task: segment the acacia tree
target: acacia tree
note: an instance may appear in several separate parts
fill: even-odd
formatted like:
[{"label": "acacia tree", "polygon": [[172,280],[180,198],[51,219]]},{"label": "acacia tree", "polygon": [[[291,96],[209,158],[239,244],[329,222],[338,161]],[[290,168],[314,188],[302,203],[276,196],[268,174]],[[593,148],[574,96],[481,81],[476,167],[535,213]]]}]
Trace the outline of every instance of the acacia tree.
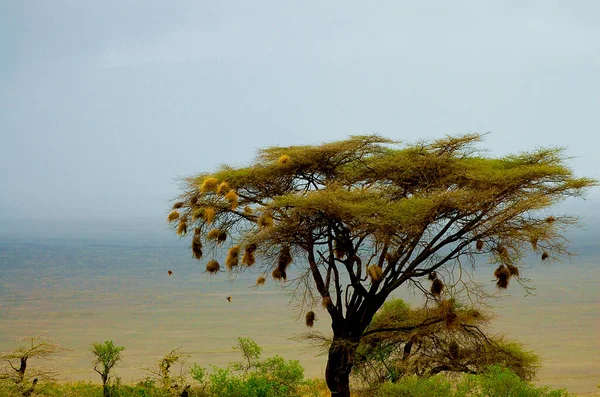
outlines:
[{"label": "acacia tree", "polygon": [[90,350],[94,356],[93,368],[101,377],[103,389],[103,397],[110,397],[111,393],[109,387],[108,382],[110,378],[110,374],[113,368],[121,359],[121,353],[125,348],[114,344],[112,340],[110,340],[103,343],[94,343],[90,346]]},{"label": "acacia tree", "polygon": [[14,387],[19,394],[23,396],[28,396],[33,393],[39,380],[44,381],[54,381],[56,378],[56,370],[47,368],[31,367],[31,360],[50,357],[65,350],[57,344],[39,337],[27,337],[19,340],[20,346],[12,350],[0,353],[0,360],[5,362],[9,365],[0,369],[0,380],[7,380],[10,385]]},{"label": "acacia tree", "polygon": [[[225,165],[212,173],[204,173],[186,179],[184,191],[168,217],[179,235],[191,235],[192,256],[201,260],[204,249],[217,250],[229,246],[225,267],[230,271],[254,265],[258,257],[263,274],[256,282],[261,285],[269,271],[276,280],[286,280],[289,265],[295,261],[298,271],[293,280],[288,280],[304,303],[309,305],[320,300],[331,318],[333,340],[328,352],[326,382],[333,395],[349,397],[349,379],[357,346],[375,314],[392,292],[406,284],[420,285],[420,280],[435,272],[461,268],[477,255],[486,255],[499,264],[495,272],[498,287],[505,288],[512,277],[518,279],[518,268],[525,253],[531,248],[545,259],[555,259],[567,253],[561,231],[576,221],[573,217],[550,216],[543,210],[568,197],[580,195],[597,182],[587,178],[577,178],[567,166],[562,149],[546,148],[500,158],[487,157],[475,148],[482,135],[472,134],[403,146],[379,136],[353,136],[346,140],[314,146],[273,147],[260,150],[254,164],[237,168]],[[445,282],[437,277],[429,293],[436,298],[443,293]],[[207,272],[218,273],[223,266],[213,259],[206,263]]]}]

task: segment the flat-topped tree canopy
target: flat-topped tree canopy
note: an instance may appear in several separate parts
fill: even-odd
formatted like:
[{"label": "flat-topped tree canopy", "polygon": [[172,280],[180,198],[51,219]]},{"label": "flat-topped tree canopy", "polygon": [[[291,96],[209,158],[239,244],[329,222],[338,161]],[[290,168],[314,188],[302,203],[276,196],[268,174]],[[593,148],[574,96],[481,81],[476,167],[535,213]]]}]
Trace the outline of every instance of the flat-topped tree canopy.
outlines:
[{"label": "flat-topped tree canopy", "polygon": [[[251,266],[258,262],[277,279],[287,279],[286,271],[292,260],[305,270],[299,274],[312,282],[295,284],[319,295],[332,319],[334,338],[359,338],[390,293],[403,284],[429,275],[432,281],[431,296],[437,300],[446,291],[437,271],[454,264],[463,257],[486,254],[499,265],[495,272],[498,287],[506,288],[510,279],[519,277],[520,260],[529,249],[535,251],[544,259],[555,259],[567,253],[561,230],[577,221],[572,216],[548,216],[546,209],[568,197],[581,195],[597,181],[575,177],[567,165],[563,148],[543,148],[498,158],[490,157],[476,147],[484,135],[469,134],[406,145],[375,135],[353,136],[346,140],[312,146],[273,147],[261,150],[253,163],[244,167],[222,166],[215,171],[186,179],[184,192],[168,217],[180,235],[192,234],[192,252],[201,260],[205,244],[212,250],[230,248],[226,267],[231,271],[241,266]],[[331,390],[346,381],[328,379]],[[341,365],[338,375],[351,369],[351,362]],[[211,261],[210,273],[220,269]]]}]

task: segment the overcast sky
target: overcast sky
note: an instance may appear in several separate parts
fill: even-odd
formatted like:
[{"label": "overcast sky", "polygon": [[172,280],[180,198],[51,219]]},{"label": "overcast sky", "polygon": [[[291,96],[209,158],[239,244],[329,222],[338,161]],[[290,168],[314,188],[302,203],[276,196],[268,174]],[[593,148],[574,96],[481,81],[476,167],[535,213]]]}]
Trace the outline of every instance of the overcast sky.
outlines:
[{"label": "overcast sky", "polygon": [[[179,188],[175,178],[213,169],[221,163],[244,164],[252,159],[258,147],[325,142],[344,138],[351,134],[375,133],[407,142],[453,134],[491,131],[483,146],[500,155],[544,145],[567,147],[576,174],[600,178],[600,2],[594,1],[329,1],[87,1],[1,0],[0,5],[0,219],[106,218],[163,219]],[[597,188],[581,206],[583,212],[593,212],[600,200]]]}]

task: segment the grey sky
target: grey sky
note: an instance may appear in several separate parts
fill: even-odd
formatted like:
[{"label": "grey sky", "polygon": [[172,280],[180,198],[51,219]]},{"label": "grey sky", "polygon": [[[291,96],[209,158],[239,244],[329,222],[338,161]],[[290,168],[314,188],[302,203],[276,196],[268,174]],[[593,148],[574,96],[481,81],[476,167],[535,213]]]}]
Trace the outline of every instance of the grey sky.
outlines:
[{"label": "grey sky", "polygon": [[[222,163],[244,164],[263,146],[314,143],[344,138],[350,134],[375,133],[403,141],[440,137],[446,134],[492,131],[483,145],[498,155],[542,145],[567,146],[576,173],[600,179],[600,3],[593,1],[329,1],[83,1],[4,1],[0,2],[0,218],[163,218],[179,187],[174,178],[212,169]],[[592,213],[600,198],[597,188],[582,206],[584,212]]]}]

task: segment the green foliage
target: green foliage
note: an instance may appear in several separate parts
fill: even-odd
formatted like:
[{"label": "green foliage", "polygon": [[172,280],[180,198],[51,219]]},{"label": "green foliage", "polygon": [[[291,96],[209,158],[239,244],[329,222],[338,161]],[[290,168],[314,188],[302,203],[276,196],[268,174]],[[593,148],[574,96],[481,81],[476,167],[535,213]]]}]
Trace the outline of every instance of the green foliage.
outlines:
[{"label": "green foliage", "polygon": [[250,338],[243,338],[239,337],[237,345],[232,348],[235,350],[239,350],[242,354],[246,362],[240,362],[232,363],[232,367],[234,370],[246,372],[250,369],[257,366],[260,357],[262,353],[262,349],[255,341]]},{"label": "green foliage", "polygon": [[379,387],[374,394],[375,397],[427,397],[431,396],[442,397],[566,397],[573,396],[564,390],[551,390],[546,387],[539,388],[519,378],[514,372],[499,366],[491,366],[486,372],[480,375],[467,375],[454,380],[438,375],[427,378],[419,378],[415,376],[406,377],[397,383],[387,383]]},{"label": "green foliage", "polygon": [[280,356],[276,356],[262,360],[260,360],[262,348],[249,338],[239,338],[238,343],[234,348],[242,353],[245,361],[232,363],[226,368],[212,367],[212,372],[207,375],[205,370],[196,364],[192,365],[191,375],[210,396],[229,397],[294,397],[307,396],[306,390],[312,383],[304,378],[304,370],[296,359],[287,361]]},{"label": "green foliage", "polygon": [[105,375],[108,379],[109,374],[112,369],[121,359],[121,353],[125,348],[114,344],[112,340],[110,340],[103,343],[93,343],[90,349],[95,358],[93,362],[94,368],[104,379]]},{"label": "green foliage", "polygon": [[113,368],[121,359],[121,352],[126,348],[114,345],[113,341],[111,340],[103,343],[93,343],[90,348],[91,351],[95,358],[93,362],[93,368],[101,377],[103,388],[103,397],[112,397],[115,393],[115,387],[109,387],[110,374]]}]

